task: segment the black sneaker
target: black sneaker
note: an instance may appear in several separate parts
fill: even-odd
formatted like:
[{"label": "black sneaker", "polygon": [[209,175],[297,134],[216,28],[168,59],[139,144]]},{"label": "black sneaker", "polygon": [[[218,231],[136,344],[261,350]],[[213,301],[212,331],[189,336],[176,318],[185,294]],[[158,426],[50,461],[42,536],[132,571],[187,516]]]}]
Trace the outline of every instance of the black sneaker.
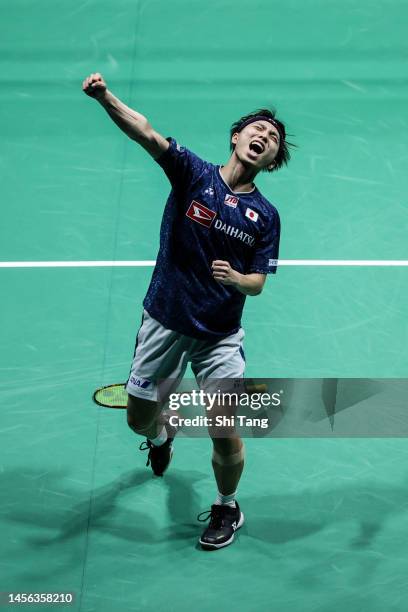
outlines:
[{"label": "black sneaker", "polygon": [[171,426],[166,421],[165,425],[168,435],[169,436],[164,444],[160,446],[154,446],[148,438],[140,444],[139,449],[143,451],[149,450],[147,458],[146,466],[151,465],[153,472],[156,476],[163,476],[171,461],[173,454],[173,442],[177,429]]},{"label": "black sneaker", "polygon": [[[216,549],[227,546],[233,542],[235,531],[241,527],[244,522],[244,516],[239,507],[239,505],[236,501],[236,508],[226,505],[212,505],[211,509],[198,515],[197,519],[201,522],[206,522],[210,517],[210,522],[208,527],[203,533],[199,541],[203,549]],[[204,518],[200,518],[202,514],[209,514]]]}]

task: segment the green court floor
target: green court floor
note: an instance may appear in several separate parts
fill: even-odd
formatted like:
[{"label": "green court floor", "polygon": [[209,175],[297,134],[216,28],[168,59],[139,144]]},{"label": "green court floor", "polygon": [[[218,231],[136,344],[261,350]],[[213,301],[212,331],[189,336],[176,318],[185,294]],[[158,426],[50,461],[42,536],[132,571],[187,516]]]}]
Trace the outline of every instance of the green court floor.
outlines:
[{"label": "green court floor", "polygon": [[[83,0],[28,3],[4,1],[0,18],[1,182],[0,262],[132,260],[149,261],[156,258],[161,215],[170,184],[159,166],[113,124],[100,106],[82,93],[81,82],[91,72],[101,71],[115,95],[147,116],[156,129],[213,163],[225,163],[229,155],[228,130],[237,118],[265,105],[275,105],[298,147],[287,170],[257,177],[257,186],[279,209],[282,224],[281,259],[407,260],[407,157],[406,6],[396,0],[328,1],[246,1]],[[128,429],[124,411],[97,408],[90,399],[97,386],[126,380],[152,267],[73,267],[67,268],[0,268],[1,289],[0,382],[0,518],[0,592],[76,592],[72,610],[88,612],[163,610],[209,612],[215,609],[288,612],[405,612],[407,608],[408,446],[406,439],[247,439],[247,463],[237,496],[247,519],[232,546],[208,555],[196,546],[202,527],[195,515],[209,508],[215,497],[210,440],[179,438],[173,463],[164,479],[153,479],[138,446],[141,440]],[[244,321],[248,377],[407,378],[407,267],[281,266],[259,297],[247,299]]]}]

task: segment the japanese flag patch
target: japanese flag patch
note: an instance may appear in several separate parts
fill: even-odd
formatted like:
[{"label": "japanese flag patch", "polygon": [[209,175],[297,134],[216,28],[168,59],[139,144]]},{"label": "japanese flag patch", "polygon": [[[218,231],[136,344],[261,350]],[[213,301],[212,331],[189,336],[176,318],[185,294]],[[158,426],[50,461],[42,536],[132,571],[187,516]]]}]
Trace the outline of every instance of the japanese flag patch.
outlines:
[{"label": "japanese flag patch", "polygon": [[251,220],[255,222],[257,222],[258,218],[258,213],[257,213],[248,207],[246,210],[245,215],[247,217]]}]

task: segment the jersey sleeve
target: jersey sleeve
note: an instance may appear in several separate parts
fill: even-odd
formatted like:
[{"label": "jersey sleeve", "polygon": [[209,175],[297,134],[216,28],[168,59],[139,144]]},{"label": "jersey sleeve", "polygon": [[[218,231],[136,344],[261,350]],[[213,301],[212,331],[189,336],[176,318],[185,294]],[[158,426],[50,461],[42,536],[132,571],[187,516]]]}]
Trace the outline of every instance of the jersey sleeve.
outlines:
[{"label": "jersey sleeve", "polygon": [[263,274],[276,273],[278,261],[280,234],[280,220],[279,215],[276,209],[274,209],[273,214],[269,221],[258,242],[253,259],[249,268],[249,273],[261,273]]},{"label": "jersey sleeve", "polygon": [[188,187],[197,181],[204,171],[206,166],[206,162],[184,146],[179,145],[175,139],[167,136],[166,140],[170,143],[168,149],[160,156],[155,160],[163,169],[167,176],[173,188],[181,191],[184,187]]}]

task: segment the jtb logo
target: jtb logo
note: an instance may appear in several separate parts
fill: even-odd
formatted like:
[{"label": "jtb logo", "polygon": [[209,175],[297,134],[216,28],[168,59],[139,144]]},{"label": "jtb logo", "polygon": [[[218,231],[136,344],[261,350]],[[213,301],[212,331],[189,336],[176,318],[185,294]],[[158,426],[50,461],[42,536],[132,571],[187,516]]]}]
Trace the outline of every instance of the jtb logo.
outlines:
[{"label": "jtb logo", "polygon": [[233,208],[236,208],[239,201],[239,198],[235,196],[228,194],[225,196],[224,203],[228,206],[229,206]]}]

